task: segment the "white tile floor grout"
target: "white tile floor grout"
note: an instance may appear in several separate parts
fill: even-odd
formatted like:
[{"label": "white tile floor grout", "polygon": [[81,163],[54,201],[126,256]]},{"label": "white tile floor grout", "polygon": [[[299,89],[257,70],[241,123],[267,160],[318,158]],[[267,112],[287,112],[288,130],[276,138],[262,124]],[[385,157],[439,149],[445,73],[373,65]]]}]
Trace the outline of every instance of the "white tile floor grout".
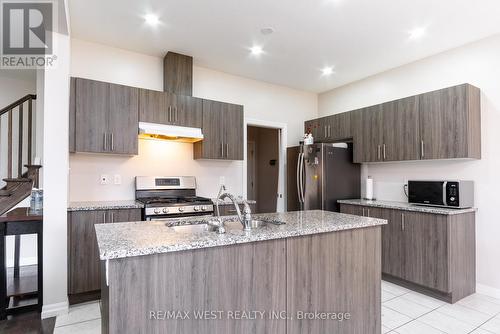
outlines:
[{"label": "white tile floor grout", "polygon": [[[500,334],[500,300],[486,295],[474,294],[452,305],[407,289],[388,282],[382,281],[382,333],[399,334],[458,334],[462,333],[485,334]],[[54,333],[59,334],[69,333],[74,334],[93,333],[97,334],[101,332],[100,302],[92,302],[71,307],[67,315],[57,317]]]}]

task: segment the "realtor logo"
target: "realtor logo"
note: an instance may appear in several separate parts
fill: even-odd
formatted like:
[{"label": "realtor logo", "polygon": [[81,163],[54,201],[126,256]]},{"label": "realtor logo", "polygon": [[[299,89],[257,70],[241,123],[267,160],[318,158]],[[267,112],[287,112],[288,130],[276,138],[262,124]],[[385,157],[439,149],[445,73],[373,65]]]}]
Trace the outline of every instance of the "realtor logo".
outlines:
[{"label": "realtor logo", "polygon": [[2,54],[1,67],[43,67],[47,66],[53,52],[54,8],[54,3],[51,1],[1,1],[2,35]]}]

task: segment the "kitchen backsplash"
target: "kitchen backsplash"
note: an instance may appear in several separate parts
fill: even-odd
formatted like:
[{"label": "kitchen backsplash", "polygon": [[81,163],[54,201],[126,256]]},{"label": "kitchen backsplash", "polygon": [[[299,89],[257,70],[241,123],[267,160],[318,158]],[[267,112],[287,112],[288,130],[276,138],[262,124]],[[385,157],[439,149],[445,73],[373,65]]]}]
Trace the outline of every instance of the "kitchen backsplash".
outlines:
[{"label": "kitchen backsplash", "polygon": [[[196,194],[207,197],[213,197],[217,195],[220,183],[220,177],[224,177],[226,186],[229,191],[237,195],[242,195],[243,161],[225,161],[193,160],[193,144],[151,140],[139,140],[139,156],[120,156],[96,154],[70,154],[70,187],[69,201],[107,200],[126,200],[135,198],[135,192],[134,177],[139,175],[150,176],[196,176],[198,188]],[[109,184],[105,185],[100,184],[100,175],[107,175]],[[121,177],[121,185],[114,184],[116,174]]]}]

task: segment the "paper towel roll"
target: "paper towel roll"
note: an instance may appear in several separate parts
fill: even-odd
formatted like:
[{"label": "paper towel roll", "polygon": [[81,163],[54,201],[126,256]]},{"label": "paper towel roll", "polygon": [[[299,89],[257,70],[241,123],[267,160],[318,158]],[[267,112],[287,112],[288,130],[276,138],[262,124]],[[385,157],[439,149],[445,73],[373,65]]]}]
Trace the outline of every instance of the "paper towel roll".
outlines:
[{"label": "paper towel roll", "polygon": [[365,198],[365,199],[372,200],[373,198],[373,179],[369,176],[366,180]]}]

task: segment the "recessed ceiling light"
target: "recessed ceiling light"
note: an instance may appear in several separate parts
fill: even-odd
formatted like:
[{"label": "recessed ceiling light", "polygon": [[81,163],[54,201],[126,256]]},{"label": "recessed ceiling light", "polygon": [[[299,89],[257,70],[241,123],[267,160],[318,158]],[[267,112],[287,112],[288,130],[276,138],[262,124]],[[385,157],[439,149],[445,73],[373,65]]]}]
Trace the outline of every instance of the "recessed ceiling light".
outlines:
[{"label": "recessed ceiling light", "polygon": [[262,47],[257,45],[254,45],[254,46],[250,48],[250,51],[252,55],[256,55],[256,56],[260,55],[264,52]]},{"label": "recessed ceiling light", "polygon": [[328,76],[334,73],[334,71],[333,67],[325,67],[320,71],[322,71],[322,75],[324,76]]},{"label": "recessed ceiling light", "polygon": [[275,32],[275,29],[272,27],[265,27],[261,29],[261,33],[264,35],[269,35]]},{"label": "recessed ceiling light", "polygon": [[144,18],[146,23],[152,26],[155,26],[159,24],[160,22],[159,17],[157,15],[153,14],[148,14],[144,16]]},{"label": "recessed ceiling light", "polygon": [[418,39],[424,36],[426,32],[426,28],[424,27],[417,27],[409,31],[409,38],[412,39]]}]

